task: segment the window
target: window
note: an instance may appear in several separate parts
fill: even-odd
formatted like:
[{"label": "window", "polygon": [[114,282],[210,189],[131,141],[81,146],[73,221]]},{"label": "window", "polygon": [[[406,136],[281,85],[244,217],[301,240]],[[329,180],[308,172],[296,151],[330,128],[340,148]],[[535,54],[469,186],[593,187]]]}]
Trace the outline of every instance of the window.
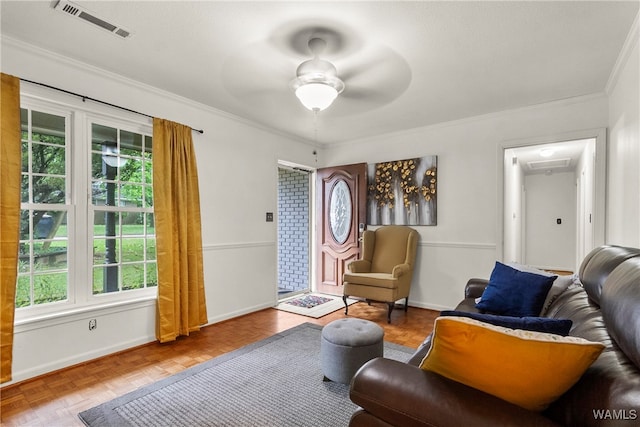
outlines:
[{"label": "window", "polygon": [[69,152],[67,132],[69,117],[26,109],[21,109],[22,170],[21,189],[21,213],[18,273],[16,295],[16,308],[68,300],[68,254],[69,248],[68,229],[69,193],[68,166]]},{"label": "window", "polygon": [[135,133],[100,124],[92,123],[92,143],[91,164],[93,259],[92,278],[92,294],[100,294],[157,286],[157,278],[152,190],[152,140],[150,136]]},{"label": "window", "polygon": [[20,245],[16,299],[16,318],[25,318],[36,313],[49,313],[109,301],[121,301],[155,294],[157,277],[152,188],[152,141],[150,125],[42,101],[23,96],[21,112],[22,165]]}]

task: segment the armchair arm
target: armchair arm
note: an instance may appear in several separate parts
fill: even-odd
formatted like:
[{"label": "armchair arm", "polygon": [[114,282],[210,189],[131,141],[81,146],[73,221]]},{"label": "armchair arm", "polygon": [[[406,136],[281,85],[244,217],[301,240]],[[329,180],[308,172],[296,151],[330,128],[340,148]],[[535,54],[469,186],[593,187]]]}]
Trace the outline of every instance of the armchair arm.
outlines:
[{"label": "armchair arm", "polygon": [[407,273],[411,272],[411,266],[408,264],[404,263],[395,266],[392,271],[392,277],[397,278]]},{"label": "armchair arm", "polygon": [[481,297],[483,293],[489,282],[489,281],[485,279],[476,278],[472,278],[468,280],[468,281],[465,287],[465,298],[476,298]]},{"label": "armchair arm", "polygon": [[352,273],[365,273],[370,272],[371,268],[371,262],[367,260],[363,259],[359,259],[361,260],[355,260],[348,264],[347,266],[348,270]]},{"label": "armchair arm", "polygon": [[350,391],[351,400],[373,416],[391,425],[407,427],[422,426],[454,427],[465,426],[485,427],[506,426],[559,426],[536,412],[532,412],[480,391],[411,365],[388,359],[377,358],[368,362],[357,372],[352,381]]}]

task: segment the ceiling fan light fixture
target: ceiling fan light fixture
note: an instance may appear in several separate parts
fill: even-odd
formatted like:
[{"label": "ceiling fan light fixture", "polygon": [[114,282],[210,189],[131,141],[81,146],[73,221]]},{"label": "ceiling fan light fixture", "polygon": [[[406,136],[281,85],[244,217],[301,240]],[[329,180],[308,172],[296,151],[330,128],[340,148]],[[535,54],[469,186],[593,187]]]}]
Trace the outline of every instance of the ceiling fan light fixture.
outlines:
[{"label": "ceiling fan light fixture", "polygon": [[309,42],[309,48],[315,58],[305,61],[299,65],[296,71],[297,77],[292,80],[290,84],[300,102],[308,109],[316,112],[321,111],[329,107],[337,97],[345,88],[344,82],[336,76],[337,72],[335,66],[328,61],[319,58],[319,55],[326,45],[325,41],[319,38],[312,38]]},{"label": "ceiling fan light fixture", "polygon": [[296,96],[307,109],[314,111],[321,111],[329,107],[337,97],[338,91],[332,86],[322,83],[308,83],[298,87],[295,91]]}]

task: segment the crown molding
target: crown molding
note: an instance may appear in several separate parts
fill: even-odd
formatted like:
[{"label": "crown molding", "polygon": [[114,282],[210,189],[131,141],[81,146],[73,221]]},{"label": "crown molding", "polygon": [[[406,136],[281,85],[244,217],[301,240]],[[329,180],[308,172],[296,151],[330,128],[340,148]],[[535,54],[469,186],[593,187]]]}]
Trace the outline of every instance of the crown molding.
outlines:
[{"label": "crown molding", "polygon": [[[321,148],[321,145],[313,141],[256,122],[216,108],[150,85],[126,77],[121,75],[51,51],[15,38],[3,35],[1,40],[1,44],[28,52],[33,55],[70,67],[82,70],[102,78],[114,81],[120,84],[166,98],[176,103],[226,119],[231,120],[246,126],[275,135],[283,137],[316,148]],[[153,115],[152,112],[147,114]]]},{"label": "crown molding", "polygon": [[376,135],[372,137],[365,137],[354,140],[323,144],[325,148],[336,148],[340,146],[356,145],[369,143],[376,140],[383,140],[423,133],[426,131],[471,124],[493,119],[497,119],[520,113],[544,109],[551,107],[559,107],[582,103],[594,100],[607,98],[607,94],[604,92],[593,93],[560,99],[519,107],[448,121],[382,134]]},{"label": "crown molding", "polygon": [[633,50],[637,48],[640,38],[640,12],[638,12],[625,41],[618,56],[605,87],[605,94],[610,95],[616,85],[620,75],[625,66],[626,65]]}]

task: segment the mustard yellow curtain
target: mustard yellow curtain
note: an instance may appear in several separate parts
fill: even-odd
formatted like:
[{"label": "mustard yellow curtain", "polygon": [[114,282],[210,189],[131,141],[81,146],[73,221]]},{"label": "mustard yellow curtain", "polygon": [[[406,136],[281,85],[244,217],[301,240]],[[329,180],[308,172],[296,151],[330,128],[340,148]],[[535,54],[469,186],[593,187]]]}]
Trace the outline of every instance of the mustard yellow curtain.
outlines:
[{"label": "mustard yellow curtain", "polygon": [[190,127],[162,119],[153,118],[153,161],[154,207],[158,269],[158,293],[156,335],[160,342],[174,341],[179,335],[187,335],[207,323],[204,283],[199,190],[195,155]]},{"label": "mustard yellow curtain", "polygon": [[20,209],[21,153],[20,120],[20,82],[18,78],[2,73],[0,89],[0,121],[1,129],[0,152],[0,231],[0,272],[1,276],[0,305],[0,383],[12,380],[13,335],[17,270],[19,243]]}]

